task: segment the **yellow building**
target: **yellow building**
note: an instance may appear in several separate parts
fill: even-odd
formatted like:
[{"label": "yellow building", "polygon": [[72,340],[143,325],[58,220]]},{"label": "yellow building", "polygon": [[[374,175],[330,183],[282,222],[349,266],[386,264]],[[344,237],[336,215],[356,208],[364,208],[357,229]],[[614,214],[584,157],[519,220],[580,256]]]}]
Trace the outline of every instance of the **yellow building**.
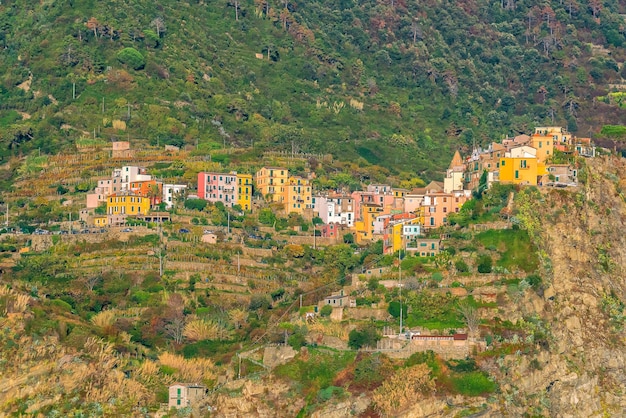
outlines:
[{"label": "yellow building", "polygon": [[252,205],[251,204],[253,190],[252,179],[252,174],[241,174],[237,173],[237,184],[238,190],[237,199],[237,203],[242,209],[247,211],[251,209]]},{"label": "yellow building", "polygon": [[531,143],[529,144],[537,150],[537,158],[540,163],[543,163],[554,154],[554,145],[567,144],[571,143],[571,136],[563,127],[539,127],[535,129],[535,133],[531,137]]},{"label": "yellow building", "polygon": [[286,168],[278,167],[264,167],[258,171],[255,176],[256,186],[261,194],[269,201],[274,202],[283,202],[284,200],[285,187],[288,180],[288,171]]},{"label": "yellow building", "polygon": [[98,227],[102,227],[107,226],[108,222],[108,217],[105,215],[97,215],[93,217],[93,222],[94,226]]},{"label": "yellow building", "polygon": [[150,208],[150,198],[132,194],[112,194],[107,199],[107,213],[110,215],[132,215],[147,214]]},{"label": "yellow building", "polygon": [[500,161],[499,177],[501,183],[510,183],[524,185],[537,185],[538,176],[542,176],[546,174],[545,164],[538,162],[538,160],[534,158],[501,158]]},{"label": "yellow building", "polygon": [[362,203],[360,206],[360,220],[355,222],[355,226],[356,240],[357,244],[364,243],[373,240],[374,230],[374,222],[377,216],[381,214],[383,210],[383,206],[372,203]]},{"label": "yellow building", "polygon": [[301,214],[305,211],[303,210],[312,208],[312,199],[311,186],[309,180],[295,176],[291,176],[288,180],[284,188],[284,197],[283,201],[286,213],[297,213]]}]

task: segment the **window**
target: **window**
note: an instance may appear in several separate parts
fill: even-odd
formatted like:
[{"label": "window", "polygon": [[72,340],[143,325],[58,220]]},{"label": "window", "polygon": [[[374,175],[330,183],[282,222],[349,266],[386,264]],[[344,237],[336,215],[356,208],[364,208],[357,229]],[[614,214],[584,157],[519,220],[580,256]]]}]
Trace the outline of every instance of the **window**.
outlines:
[{"label": "window", "polygon": [[517,170],[515,170],[515,179],[519,179],[519,171]]},{"label": "window", "polygon": [[505,160],[502,160],[501,162],[501,166],[504,167],[505,165]]},{"label": "window", "polygon": [[447,207],[443,207],[443,212],[446,213],[447,213]]},{"label": "window", "polygon": [[527,168],[527,162],[526,160],[522,160],[520,164],[520,167],[523,168]]},{"label": "window", "polygon": [[539,141],[539,148],[542,148],[542,141]]}]

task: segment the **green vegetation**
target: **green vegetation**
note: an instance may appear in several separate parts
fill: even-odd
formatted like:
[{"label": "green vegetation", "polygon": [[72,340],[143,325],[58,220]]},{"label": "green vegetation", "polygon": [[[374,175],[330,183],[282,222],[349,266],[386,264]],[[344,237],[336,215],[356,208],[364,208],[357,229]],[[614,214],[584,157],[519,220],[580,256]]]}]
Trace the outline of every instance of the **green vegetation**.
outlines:
[{"label": "green vegetation", "polygon": [[362,329],[354,329],[350,332],[348,342],[349,347],[356,350],[365,347],[370,347],[372,348],[376,346],[376,342],[382,338],[378,333],[375,328],[370,326]]},{"label": "green vegetation", "polygon": [[[538,267],[538,259],[535,248],[530,241],[527,231],[519,229],[513,229],[509,230],[491,230],[478,233],[475,239],[488,249],[498,253],[501,257],[496,261],[495,265],[509,271],[521,270],[527,273],[533,273]],[[484,271],[480,271],[481,262],[479,262],[479,272],[489,272],[491,267],[486,255],[483,255],[485,263],[483,267]]]},{"label": "green vegetation", "polygon": [[[586,100],[593,84],[595,91],[620,81],[621,47],[625,40],[618,0],[605,1],[598,20],[592,7],[580,7],[573,14],[566,3],[552,0],[541,7],[529,2],[517,2],[515,8],[503,7],[501,3],[478,0],[471,8],[454,1],[393,4],[323,2],[272,4],[238,2],[236,14],[232,3],[222,0],[210,4],[163,2],[145,4],[141,2],[78,4],[63,2],[50,7],[45,2],[22,7],[0,4],[0,46],[6,53],[0,65],[1,137],[0,158],[36,151],[49,153],[72,147],[74,131],[59,129],[67,125],[78,131],[93,132],[106,141],[120,133],[111,123],[132,108],[125,133],[153,144],[193,145],[203,152],[221,148],[255,145],[248,159],[255,160],[263,149],[330,153],[340,160],[358,159],[361,166],[380,165],[386,168],[370,167],[370,178],[384,178],[391,173],[401,175],[400,167],[411,167],[428,179],[436,177],[456,147],[489,141],[514,132],[528,132],[534,124],[555,122],[585,132],[592,126],[623,118],[624,111],[613,98],[607,102]],[[319,176],[319,185],[353,187],[357,183],[350,170]],[[585,44],[591,40],[609,50],[610,55],[598,56]],[[545,42],[530,42],[527,33],[538,33]],[[233,157],[222,152],[214,161],[232,161]],[[550,24],[577,30],[552,31]],[[565,65],[568,57],[576,57],[577,66]],[[547,13],[552,19],[527,18]],[[17,87],[33,76],[28,88]]]},{"label": "green vegetation", "polygon": [[601,130],[600,134],[611,138],[620,139],[626,138],[626,126],[618,125],[604,125]]}]

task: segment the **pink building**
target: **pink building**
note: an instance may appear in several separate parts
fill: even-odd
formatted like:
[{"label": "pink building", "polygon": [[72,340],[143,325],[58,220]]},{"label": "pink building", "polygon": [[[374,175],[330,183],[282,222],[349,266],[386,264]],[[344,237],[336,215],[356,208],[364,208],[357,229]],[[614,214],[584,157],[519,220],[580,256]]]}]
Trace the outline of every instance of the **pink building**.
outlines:
[{"label": "pink building", "polygon": [[236,188],[237,182],[237,177],[236,173],[199,172],[198,177],[198,197],[213,203],[217,202],[221,202],[227,207],[232,207],[237,204],[237,192]]}]

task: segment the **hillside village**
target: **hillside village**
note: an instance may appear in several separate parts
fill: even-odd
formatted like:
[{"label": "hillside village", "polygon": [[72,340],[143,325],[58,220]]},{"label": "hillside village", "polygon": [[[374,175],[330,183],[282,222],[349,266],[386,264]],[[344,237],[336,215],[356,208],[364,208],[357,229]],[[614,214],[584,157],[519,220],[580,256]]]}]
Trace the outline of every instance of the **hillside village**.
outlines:
[{"label": "hillside village", "polygon": [[[494,142],[484,149],[477,147],[465,158],[456,152],[442,181],[433,181],[424,187],[409,190],[385,184],[368,184],[364,190],[313,190],[312,182],[316,172],[306,172],[304,176],[291,175],[287,167],[264,166],[253,174],[221,171],[199,172],[195,184],[169,184],[152,178],[142,166],[124,166],[114,170],[110,178],[97,180],[98,185],[93,192],[87,194],[86,207],[81,213],[81,218],[86,224],[97,227],[126,225],[128,218],[146,222],[170,220],[164,212],[172,209],[176,200],[202,200],[244,213],[254,212],[267,205],[280,216],[297,215],[307,222],[317,221],[315,235],[341,242],[348,233],[357,245],[382,240],[385,255],[401,250],[417,252],[422,256],[434,256],[439,250],[439,244],[421,242],[419,238],[423,230],[435,229],[450,224],[449,215],[458,213],[466,201],[472,198],[472,191],[484,192],[494,183],[528,186],[568,187],[577,185],[577,168],[571,156],[595,157],[595,148],[589,138],[577,138],[561,127],[538,127],[533,134],[504,139],[501,144]],[[112,157],[131,150],[129,142],[113,142]]]}]

